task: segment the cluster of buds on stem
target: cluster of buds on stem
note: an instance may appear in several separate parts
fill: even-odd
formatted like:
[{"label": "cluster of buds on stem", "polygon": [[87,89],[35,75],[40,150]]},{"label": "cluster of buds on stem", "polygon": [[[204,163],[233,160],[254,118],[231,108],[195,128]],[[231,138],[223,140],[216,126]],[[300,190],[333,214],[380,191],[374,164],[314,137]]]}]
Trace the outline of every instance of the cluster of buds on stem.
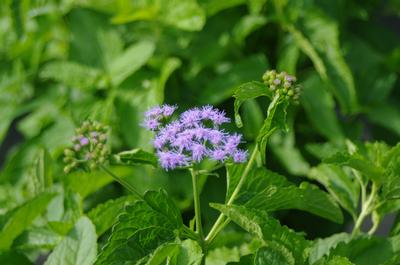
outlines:
[{"label": "cluster of buds on stem", "polygon": [[87,170],[93,170],[97,168],[106,161],[109,154],[107,144],[107,134],[108,128],[98,122],[87,120],[89,121],[84,121],[80,127],[76,129],[76,135],[72,138],[73,147],[64,150],[64,161],[67,165],[63,168],[65,173],[69,173],[74,169],[81,168]]},{"label": "cluster of buds on stem", "polygon": [[288,100],[291,99],[295,102],[298,102],[301,92],[301,87],[295,85],[296,77],[290,75],[285,72],[277,72],[274,70],[268,70],[263,74],[262,78],[264,82],[270,89],[272,91],[276,94],[280,95]]}]

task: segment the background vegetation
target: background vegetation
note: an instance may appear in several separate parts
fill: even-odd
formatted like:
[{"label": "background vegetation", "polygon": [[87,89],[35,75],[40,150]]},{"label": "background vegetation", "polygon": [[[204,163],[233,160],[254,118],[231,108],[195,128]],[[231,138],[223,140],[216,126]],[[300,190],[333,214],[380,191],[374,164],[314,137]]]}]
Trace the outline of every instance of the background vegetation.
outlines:
[{"label": "background vegetation", "polygon": [[[69,146],[76,126],[89,117],[112,127],[111,143],[113,152],[136,148],[151,151],[150,135],[140,126],[143,112],[150,107],[164,102],[179,105],[181,110],[197,105],[212,104],[224,110],[233,118],[233,92],[238,85],[253,80],[260,80],[266,69],[275,69],[295,75],[304,90],[299,104],[289,109],[289,133],[277,132],[272,136],[267,153],[268,168],[285,175],[295,184],[312,177],[311,171],[319,164],[323,147],[344,146],[347,138],[356,143],[376,140],[395,145],[400,138],[400,80],[400,48],[399,25],[400,5],[399,1],[317,0],[228,0],[224,1],[202,0],[117,0],[4,0],[0,4],[0,134],[2,166],[0,174],[0,247],[4,261],[9,258],[9,264],[22,264],[41,259],[56,246],[81,215],[96,216],[92,210],[102,203],[126,195],[127,191],[102,172],[63,174],[62,154],[64,148]],[[188,224],[193,215],[191,183],[186,173],[178,171],[169,174],[149,166],[121,167],[112,168],[141,191],[164,187],[184,213],[184,222]],[[344,224],[337,224],[300,211],[280,211],[275,214],[282,223],[298,231],[304,231],[309,240],[345,230],[352,223],[351,214],[345,215]],[[246,101],[242,108],[243,132],[247,143],[253,142],[265,118],[268,98]],[[222,202],[224,197],[225,179],[211,176],[204,180],[202,196],[205,228],[209,229],[219,212],[207,206],[207,202]],[[108,215],[112,218],[96,229],[100,246],[107,240],[110,226],[125,202]],[[398,220],[392,228],[392,235],[400,232]],[[394,205],[390,212],[397,213],[400,205]],[[15,216],[21,208],[26,210],[19,216]],[[230,241],[232,248],[235,242],[233,233]],[[56,193],[45,193],[50,189]]]}]

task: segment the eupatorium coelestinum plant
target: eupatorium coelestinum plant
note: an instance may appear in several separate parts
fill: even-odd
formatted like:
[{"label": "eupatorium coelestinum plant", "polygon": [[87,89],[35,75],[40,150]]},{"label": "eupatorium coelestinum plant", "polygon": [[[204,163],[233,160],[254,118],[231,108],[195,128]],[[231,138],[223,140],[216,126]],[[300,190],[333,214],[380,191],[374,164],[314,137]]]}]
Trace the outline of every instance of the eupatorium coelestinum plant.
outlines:
[{"label": "eupatorium coelestinum plant", "polygon": [[[379,159],[381,164],[374,166],[364,164],[362,155],[340,153],[323,161],[337,165],[324,164],[312,169],[308,177],[316,180],[326,187],[330,195],[309,183],[304,182],[298,187],[282,176],[266,169],[266,149],[269,138],[276,129],[287,130],[286,112],[290,102],[298,103],[301,90],[296,84],[296,78],[286,73],[272,70],[263,75],[263,82],[249,82],[238,87],[234,92],[235,101],[234,105],[235,121],[238,127],[243,126],[239,110],[244,101],[264,96],[270,99],[266,117],[254,142],[249,145],[250,155],[239,146],[244,144],[241,134],[225,131],[222,127],[231,121],[225,113],[209,105],[193,108],[177,114],[178,107],[174,105],[155,106],[144,113],[142,125],[153,134],[154,153],[136,149],[111,155],[106,147],[106,127],[94,121],[85,121],[73,140],[73,147],[65,151],[66,172],[79,168],[86,170],[102,169],[135,195],[135,202],[129,204],[118,218],[107,242],[96,259],[96,265],[122,264],[200,264],[213,264],[215,241],[232,220],[253,236],[239,258],[225,258],[233,264],[353,264],[335,246],[340,243],[344,244],[353,238],[358,241],[361,225],[368,214],[373,214],[374,225],[369,232],[373,233],[388,207],[383,197],[398,198],[394,194],[397,190],[379,183],[379,174],[386,174],[394,179],[398,161],[392,158],[399,152],[397,147],[390,150],[388,155]],[[108,169],[108,165],[121,164],[130,165],[143,164],[152,165],[173,174],[175,169],[189,170],[192,178],[194,217],[189,226],[183,223],[180,211],[164,190],[148,191],[143,195],[131,184]],[[354,234],[314,243],[280,223],[270,215],[274,211],[292,209],[302,210],[338,223],[344,221],[339,205],[348,211],[355,220]],[[202,189],[198,178],[209,175],[225,166],[227,182],[225,204],[211,203],[211,207],[221,212],[214,223],[203,228],[200,195]],[[362,211],[356,212],[357,199],[345,200],[338,190],[325,176],[326,172],[332,176],[338,173],[343,183],[338,183],[357,195],[357,187],[361,187]],[[359,183],[354,186],[352,180],[338,165],[353,167],[353,172]],[[375,156],[388,148],[378,144],[370,150]],[[372,174],[372,187],[370,192],[367,178]],[[387,172],[380,168],[382,163],[389,165]],[[204,161],[211,162],[212,166],[204,166]],[[367,170],[358,167],[362,163]],[[322,246],[326,250],[319,252]]]}]

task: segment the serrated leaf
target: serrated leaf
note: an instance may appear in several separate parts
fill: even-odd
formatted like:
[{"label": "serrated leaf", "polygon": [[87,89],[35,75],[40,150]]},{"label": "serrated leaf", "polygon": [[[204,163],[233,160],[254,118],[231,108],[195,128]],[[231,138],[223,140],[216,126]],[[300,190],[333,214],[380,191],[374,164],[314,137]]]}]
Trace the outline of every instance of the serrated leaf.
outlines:
[{"label": "serrated leaf", "polygon": [[316,265],[353,265],[355,264],[351,262],[345,257],[337,256],[333,256],[328,258],[327,259],[323,258],[317,262],[312,264]]},{"label": "serrated leaf", "polygon": [[228,217],[248,232],[264,240],[266,243],[271,242],[278,244],[287,251],[292,252],[296,264],[303,264],[308,256],[308,252],[309,242],[300,235],[285,226],[281,226],[279,222],[275,219],[270,217],[263,211],[255,209],[249,209],[244,206],[230,205],[225,205],[212,203],[210,206],[218,210]]},{"label": "serrated leaf", "polygon": [[1,229],[0,238],[0,249],[2,250],[10,248],[15,238],[23,232],[33,222],[35,218],[45,210],[50,200],[56,195],[51,193],[42,193],[36,197],[13,210],[7,214],[7,219]]},{"label": "serrated leaf", "polygon": [[112,265],[117,264],[122,264],[125,262],[134,262],[145,259],[162,244],[174,241],[176,234],[182,227],[182,221],[180,215],[179,210],[163,190],[157,191],[149,191],[144,196],[145,201],[141,200],[136,202],[132,205],[128,205],[120,216],[107,243],[102,250],[95,264],[99,265],[102,264]]},{"label": "serrated leaf", "polygon": [[[342,213],[340,209],[333,199],[326,193],[314,186],[304,182],[298,188],[285,179],[287,178],[263,168],[258,168],[250,171],[248,179],[244,184],[236,202],[237,203],[246,205],[246,207],[261,209],[267,211],[273,211],[287,209],[297,209],[309,212],[335,222],[341,223],[343,219]],[[240,175],[240,171],[234,172],[228,168],[228,172],[232,172],[229,177],[233,185],[228,185],[228,191],[233,189],[234,184]]]},{"label": "serrated leaf", "polygon": [[106,202],[97,206],[88,213],[87,215],[91,220],[95,226],[97,235],[100,236],[105,232],[112,227],[112,226],[117,220],[119,214],[123,211],[124,207],[132,203],[139,198],[133,196],[124,196],[114,200],[109,200]]},{"label": "serrated leaf", "polygon": [[351,240],[351,236],[349,234],[345,233],[340,233],[331,236],[327,238],[319,239],[315,240],[314,244],[310,250],[310,254],[309,259],[310,264],[313,264],[320,260],[325,256],[329,256],[330,252],[330,250],[335,248],[340,242],[348,242]]},{"label": "serrated leaf", "polygon": [[263,247],[257,250],[257,251],[254,258],[254,265],[272,264],[281,265],[294,265],[295,261],[293,256],[290,251],[289,251],[285,248],[279,245],[275,245],[271,244],[271,245],[267,247]]},{"label": "serrated leaf", "polygon": [[243,125],[239,112],[239,110],[241,106],[246,100],[253,99],[263,96],[268,96],[266,97],[272,98],[272,93],[270,89],[268,89],[266,85],[260,82],[253,81],[241,85],[235,89],[233,96],[235,99],[234,104],[235,120],[236,124],[239,128],[243,126]]},{"label": "serrated leaf", "polygon": [[97,238],[94,225],[91,222],[87,217],[81,217],[76,223],[75,225],[65,238],[61,241],[50,255],[44,264],[45,265],[57,265],[61,264],[70,265],[92,265],[96,257],[97,249]]},{"label": "serrated leaf", "polygon": [[120,164],[130,165],[143,164],[149,164],[155,167],[159,166],[158,165],[158,160],[154,153],[147,152],[141,149],[142,148],[138,148],[132,150],[120,152],[114,156],[115,162],[119,163]]},{"label": "serrated leaf", "polygon": [[269,212],[272,211],[288,209],[296,209],[306,211],[322,217],[334,222],[339,223],[343,223],[343,216],[341,210],[333,199],[326,193],[314,186],[308,183],[304,183],[299,187],[292,186],[286,187],[269,186],[245,203],[246,207],[261,209]]}]

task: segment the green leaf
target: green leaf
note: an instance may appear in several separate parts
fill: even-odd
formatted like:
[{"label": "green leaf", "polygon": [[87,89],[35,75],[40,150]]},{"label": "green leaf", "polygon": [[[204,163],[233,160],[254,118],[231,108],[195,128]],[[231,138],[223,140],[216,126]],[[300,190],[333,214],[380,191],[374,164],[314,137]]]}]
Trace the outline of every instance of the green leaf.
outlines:
[{"label": "green leaf", "polygon": [[348,166],[357,170],[364,174],[364,175],[370,179],[378,182],[382,181],[383,169],[373,164],[374,163],[358,153],[351,154],[347,153],[339,152],[334,155],[330,157],[323,160],[323,162],[331,164],[336,164],[342,166]]},{"label": "green leaf", "polygon": [[233,96],[235,99],[234,104],[235,120],[236,124],[240,129],[243,125],[239,112],[239,110],[242,104],[247,100],[254,99],[262,96],[266,96],[270,98],[272,98],[272,93],[270,89],[268,89],[266,85],[260,82],[253,81],[241,85],[235,89]]},{"label": "green leaf", "polygon": [[312,179],[317,181],[323,185],[333,197],[345,210],[349,212],[353,219],[357,216],[357,210],[359,198],[359,184],[354,180],[340,167],[335,165],[329,164],[321,164],[316,167],[312,168],[309,172],[308,177]]},{"label": "green leaf", "polygon": [[323,258],[317,262],[312,264],[319,265],[353,265],[355,264],[351,262],[345,257],[337,256],[333,256],[328,258],[327,259]]},{"label": "green leaf", "polygon": [[198,101],[203,104],[215,104],[219,103],[228,98],[231,97],[237,87],[237,84],[245,82],[249,80],[258,80],[262,75],[265,70],[268,66],[268,62],[264,56],[260,54],[258,54],[236,62],[232,62],[229,64],[229,68],[214,79],[208,82],[207,86],[200,91],[200,95]]},{"label": "green leaf", "polygon": [[246,0],[230,0],[220,1],[208,0],[204,0],[203,2],[202,0],[202,5],[205,10],[207,14],[207,16],[212,16],[221,11],[227,9],[234,7],[238,5],[241,5],[246,3]]},{"label": "green leaf", "polygon": [[7,265],[17,265],[15,264],[22,265],[31,265],[35,264],[33,263],[24,255],[15,251],[9,251],[5,252],[0,252],[0,264]]},{"label": "green leaf", "polygon": [[276,67],[278,71],[284,71],[290,74],[295,75],[296,73],[296,66],[298,62],[300,53],[299,47],[297,45],[293,45],[294,40],[292,35],[289,34],[283,38],[279,52],[278,58],[277,67]]},{"label": "green leaf", "polygon": [[[208,251],[207,254],[206,260],[206,264],[217,265],[223,265],[240,260],[240,249],[237,247],[230,248],[226,247],[219,247]],[[223,237],[226,238],[226,236]]]},{"label": "green leaf", "polygon": [[368,118],[374,123],[390,130],[400,136],[400,112],[397,106],[399,104],[392,104],[388,102],[383,103],[385,104],[380,104],[370,108],[367,112]]},{"label": "green leaf", "polygon": [[336,116],[335,107],[335,103],[331,95],[327,92],[326,86],[319,77],[315,75],[311,75],[303,84],[303,90],[301,98],[301,102],[304,107],[308,117],[311,122],[316,129],[324,136],[328,139],[333,142],[339,143],[343,141],[344,137],[343,133]]},{"label": "green leaf", "polygon": [[322,217],[334,222],[341,223],[343,222],[343,216],[339,207],[330,195],[322,191],[315,186],[305,182],[304,182],[298,187],[292,186],[286,187],[268,186],[245,203],[246,207],[261,209],[269,212],[278,210],[293,209],[303,210]]},{"label": "green leaf", "polygon": [[48,153],[46,149],[41,149],[38,154],[38,157],[35,163],[35,171],[33,179],[35,187],[35,193],[37,194],[44,191],[47,188],[51,187],[53,180],[53,161],[50,154]]},{"label": "green leaf", "polygon": [[12,247],[15,249],[19,249],[25,251],[41,249],[45,249],[50,250],[54,248],[62,239],[60,235],[47,228],[39,227],[41,228],[33,228],[29,229],[16,238],[14,242]]},{"label": "green leaf", "polygon": [[285,248],[280,245],[276,245],[276,246],[272,244],[271,246],[265,247],[260,248],[256,253],[255,257],[254,258],[254,264],[257,265],[261,265],[271,263],[271,264],[282,265],[294,265],[295,263],[292,253]]},{"label": "green leaf", "polygon": [[16,237],[21,234],[24,230],[30,226],[30,225],[38,215],[46,209],[47,205],[54,196],[56,194],[48,193],[42,193],[36,197],[20,206],[7,213],[7,219],[2,228],[1,227],[0,240],[0,250],[9,249],[13,242]]},{"label": "green leaf", "polygon": [[119,264],[126,262],[136,262],[147,258],[161,245],[165,243],[174,241],[177,235],[176,233],[182,229],[182,221],[179,210],[163,190],[157,191],[149,191],[144,196],[145,201],[141,200],[136,202],[132,205],[128,205],[120,216],[107,243],[102,250],[95,264],[99,265],[104,264],[110,265]]},{"label": "green leaf", "polygon": [[193,240],[187,239],[182,242],[179,246],[180,247],[179,251],[175,257],[173,257],[170,263],[172,265],[182,265],[186,264],[195,265],[200,265],[202,260],[203,256],[202,250],[200,246],[197,242]]},{"label": "green leaf", "polygon": [[133,203],[137,198],[133,196],[124,196],[114,200],[110,200],[97,206],[93,209],[87,214],[95,226],[97,235],[100,236],[105,232],[112,227],[112,226],[117,220],[118,215],[123,211],[126,206]]},{"label": "green leaf", "polygon": [[141,20],[154,20],[179,29],[189,31],[198,31],[202,29],[205,23],[205,13],[195,0],[174,0],[170,1],[143,1],[131,2],[121,7],[119,13],[111,21],[118,24]]},{"label": "green leaf", "polygon": [[250,15],[243,16],[233,29],[233,35],[236,42],[240,44],[244,44],[246,37],[250,35],[250,34],[266,24],[268,20],[265,16],[253,14],[248,14]]},{"label": "green leaf", "polygon": [[77,265],[92,265],[96,257],[97,249],[97,238],[94,225],[91,222],[87,217],[81,217],[76,223],[72,230],[68,234],[57,246],[47,259],[44,265],[56,265],[60,264]]},{"label": "green leaf", "polygon": [[268,246],[271,242],[280,246],[279,249],[284,251],[287,258],[289,253],[292,252],[295,264],[304,264],[308,254],[309,242],[300,235],[285,226],[281,226],[277,220],[268,216],[264,211],[246,208],[245,206],[230,205],[226,205],[211,203],[211,207],[215,208],[231,219],[248,232],[264,240]]},{"label": "green leaf", "polygon": [[158,165],[158,160],[156,156],[153,153],[147,152],[139,148],[136,148],[136,149],[125,151],[119,153],[114,156],[115,162],[119,164],[129,165],[146,164],[153,165],[151,166],[157,167]]},{"label": "green leaf", "polygon": [[330,252],[330,250],[335,248],[340,242],[348,242],[351,240],[351,236],[349,234],[345,233],[339,233],[323,239],[319,239],[315,240],[314,244],[310,250],[309,260],[310,264],[313,264],[320,260],[325,256],[329,256]]},{"label": "green leaf", "polygon": [[381,264],[393,258],[394,255],[400,251],[400,236],[396,236],[391,238],[378,238],[365,236],[361,236],[348,242],[343,242],[338,244],[335,249],[331,250],[331,254],[346,257],[355,264],[360,265],[372,265]]},{"label": "green leaf", "polygon": [[96,89],[96,83],[99,79],[102,73],[97,69],[74,62],[70,61],[56,61],[46,64],[41,70],[38,76],[42,79],[49,79],[54,80],[60,83],[68,86],[72,88],[85,89]]},{"label": "green leaf", "polygon": [[109,74],[113,85],[117,86],[129,76],[131,75],[146,63],[153,54],[155,49],[155,44],[150,41],[141,41],[130,46],[120,55],[112,61],[109,67]]},{"label": "green leaf", "polygon": [[340,49],[338,25],[334,21],[323,15],[315,10],[308,12],[304,20],[303,31],[297,29],[293,26],[289,26],[288,28],[297,44],[302,51],[309,56],[321,78],[329,84],[329,88],[338,100],[343,111],[347,113],[355,111],[357,106],[354,82],[351,72],[343,57]]}]

